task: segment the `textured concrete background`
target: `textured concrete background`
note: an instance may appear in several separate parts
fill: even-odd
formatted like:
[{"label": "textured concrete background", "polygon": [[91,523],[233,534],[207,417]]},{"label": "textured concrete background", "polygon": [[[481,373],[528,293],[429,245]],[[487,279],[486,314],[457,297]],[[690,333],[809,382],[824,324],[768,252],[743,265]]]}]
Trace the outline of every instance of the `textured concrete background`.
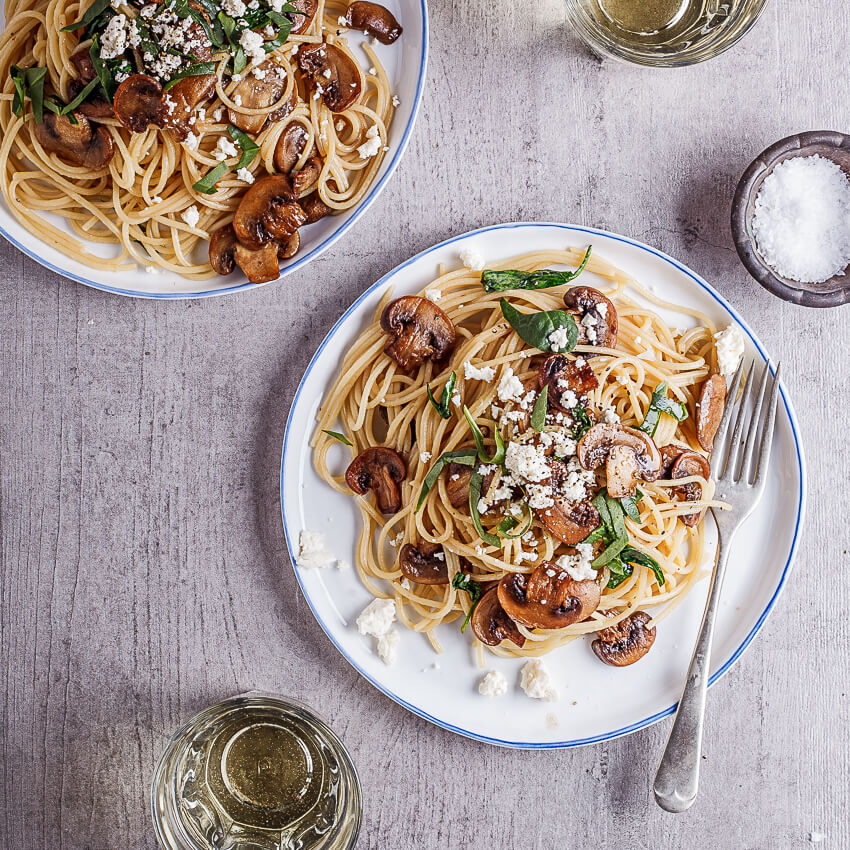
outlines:
[{"label": "textured concrete background", "polygon": [[[762,148],[793,131],[850,128],[846,49],[850,7],[832,0],[773,0],[757,28],[735,49],[707,65],[668,72],[620,66],[592,58],[565,27],[560,2],[455,3],[433,3],[430,70],[423,107],[407,156],[368,216],[327,255],[279,284],[225,299],[180,303],[133,301],[95,292],[51,275],[4,243],[0,251],[0,844],[1,850],[133,850],[155,847],[146,802],[152,766],[174,728],[199,708],[251,687],[296,695],[328,715],[354,755],[364,786],[366,812],[360,848],[662,848],[788,848],[809,846],[809,831],[825,833],[825,847],[850,848],[848,708],[849,495],[839,471],[847,467],[847,310],[809,311],[780,303],[750,281],[734,254],[728,228],[729,207],[736,179]],[[651,800],[650,783],[670,721],[617,741],[574,751],[526,753],[496,750],[431,727],[378,694],[337,655],[298,596],[282,538],[277,479],[283,425],[295,385],[320,338],[361,289],[408,256],[458,231],[510,219],[560,220],[609,228],[646,241],[687,262],[730,299],[784,365],[808,450],[812,506],[795,573],[762,635],[710,696],[702,795],[689,814],[665,815]]]}]

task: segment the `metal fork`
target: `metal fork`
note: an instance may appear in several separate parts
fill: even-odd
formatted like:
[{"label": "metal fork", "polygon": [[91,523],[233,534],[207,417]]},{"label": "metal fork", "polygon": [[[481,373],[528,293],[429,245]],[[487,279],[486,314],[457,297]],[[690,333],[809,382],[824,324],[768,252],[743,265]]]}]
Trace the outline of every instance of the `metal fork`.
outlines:
[{"label": "metal fork", "polygon": [[[718,529],[718,551],[700,630],[675,718],[654,782],[654,792],[657,804],[667,811],[677,813],[686,811],[695,801],[698,790],[705,708],[715,619],[734,535],[758,504],[764,492],[772,442],[780,387],[780,365],[771,376],[770,362],[766,362],[759,382],[753,381],[754,363],[749,370],[749,381],[737,404],[736,399],[744,373],[742,362],[735,374],[727,397],[728,401],[716,435],[711,460],[711,474],[717,481],[718,498],[730,504],[731,510],[711,511]],[[728,431],[734,414],[735,422],[730,437]]]}]

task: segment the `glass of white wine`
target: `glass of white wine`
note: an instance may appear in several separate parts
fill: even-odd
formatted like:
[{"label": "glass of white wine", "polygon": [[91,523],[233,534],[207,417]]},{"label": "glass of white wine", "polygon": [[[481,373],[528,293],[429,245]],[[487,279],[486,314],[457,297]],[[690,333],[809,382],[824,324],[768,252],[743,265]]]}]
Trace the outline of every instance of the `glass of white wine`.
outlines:
[{"label": "glass of white wine", "polygon": [[766,5],[767,0],[566,0],[568,17],[572,26],[594,50],[604,55],[645,65],[658,66],[686,65],[710,59],[732,46],[753,26]]}]

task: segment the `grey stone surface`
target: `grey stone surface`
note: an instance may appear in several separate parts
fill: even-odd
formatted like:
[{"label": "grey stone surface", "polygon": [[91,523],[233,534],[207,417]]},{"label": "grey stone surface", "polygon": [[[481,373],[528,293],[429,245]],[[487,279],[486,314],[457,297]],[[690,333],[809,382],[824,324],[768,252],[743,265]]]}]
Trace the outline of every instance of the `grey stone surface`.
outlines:
[{"label": "grey stone surface", "polygon": [[[850,596],[847,467],[848,310],[808,311],[780,303],[749,281],[732,248],[727,216],[735,182],[749,161],[772,141],[796,131],[850,126],[846,49],[850,7],[832,0],[772,0],[759,26],[735,49],[707,65],[673,71],[645,70],[597,61],[567,31],[560,2],[433,3],[430,73],[421,115],[402,166],[365,219],[318,262],[275,285],[225,299],[164,303],[124,299],[89,290],[48,273],[4,243],[0,250],[0,842],[2,850],[153,850],[146,796],[153,764],[175,727],[201,706],[254,687],[298,696],[327,714],[355,756],[366,794],[361,848],[728,848],[806,848],[810,830],[826,834],[825,847],[850,848],[848,649]],[[336,654],[296,590],[282,536],[278,498],[278,468],[284,419],[299,376],[324,332],[362,289],[407,256],[456,232],[509,219],[559,220],[601,226],[645,240],[690,264],[728,297],[786,366],[786,382],[800,411],[810,470],[811,507],[796,569],[769,623],[744,658],[710,695],[702,794],[690,813],[673,817],[654,807],[649,786],[670,721],[610,743],[566,752],[512,752],[475,744],[433,727],[379,695]]]}]

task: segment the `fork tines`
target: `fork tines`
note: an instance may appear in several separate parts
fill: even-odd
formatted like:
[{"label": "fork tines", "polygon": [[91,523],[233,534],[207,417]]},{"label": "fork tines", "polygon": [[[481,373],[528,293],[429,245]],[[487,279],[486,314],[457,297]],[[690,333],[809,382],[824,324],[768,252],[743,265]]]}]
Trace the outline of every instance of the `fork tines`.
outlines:
[{"label": "fork tines", "polygon": [[[779,395],[781,363],[772,371],[770,361],[766,361],[758,381],[753,380],[756,362],[751,362],[749,370],[744,370],[743,359],[733,378],[727,397],[727,404],[715,438],[711,461],[711,474],[716,480],[749,486],[761,486],[764,481],[764,474],[769,462]],[[735,420],[730,437],[728,433],[733,416]],[[745,386],[738,399],[740,386],[743,382]]]}]

